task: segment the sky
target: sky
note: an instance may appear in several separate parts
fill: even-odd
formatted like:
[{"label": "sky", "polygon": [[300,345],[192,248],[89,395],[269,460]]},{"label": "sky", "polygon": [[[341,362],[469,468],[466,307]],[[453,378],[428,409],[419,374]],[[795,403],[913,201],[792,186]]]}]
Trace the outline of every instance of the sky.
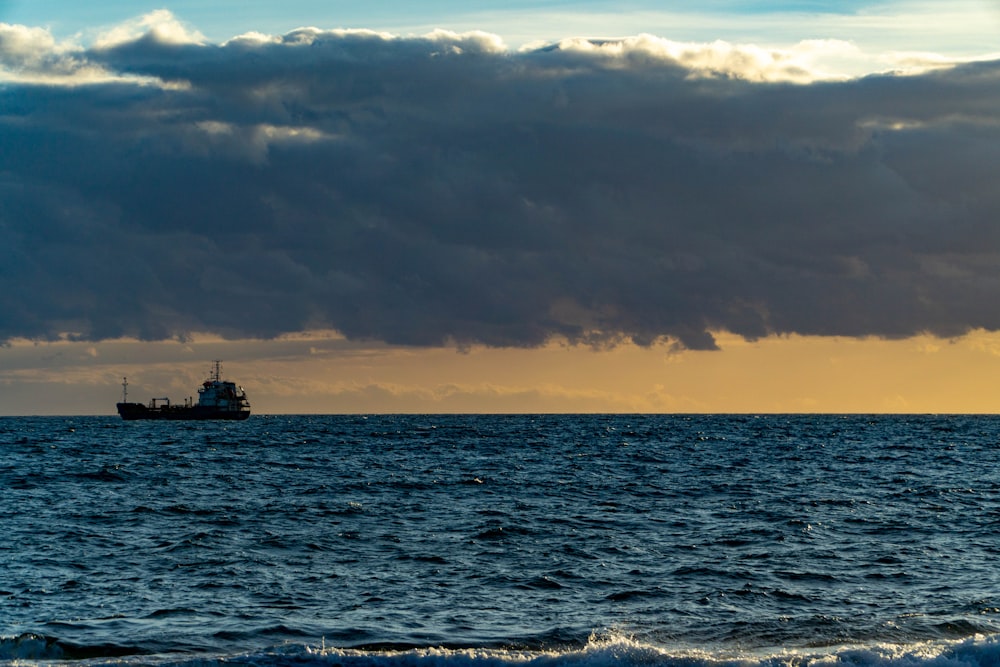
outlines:
[{"label": "sky", "polygon": [[0,415],[112,414],[127,375],[130,400],[188,397],[220,358],[227,377],[245,386],[257,413],[502,412],[993,412],[1000,399],[992,381],[1000,367],[1000,189],[993,184],[1000,147],[1000,2],[599,2],[512,2],[108,1],[93,7],[53,0],[0,1]]}]

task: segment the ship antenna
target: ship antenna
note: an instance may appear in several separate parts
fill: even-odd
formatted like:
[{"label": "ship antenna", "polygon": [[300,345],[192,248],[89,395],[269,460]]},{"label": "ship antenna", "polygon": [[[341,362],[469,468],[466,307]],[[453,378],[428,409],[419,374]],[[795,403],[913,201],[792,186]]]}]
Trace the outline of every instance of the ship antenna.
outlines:
[{"label": "ship antenna", "polygon": [[221,360],[214,360],[214,375],[213,377],[214,381],[219,382],[221,381]]},{"label": "ship antenna", "polygon": [[127,403],[127,377],[123,377],[123,384],[122,382],[123,390],[123,403]]}]

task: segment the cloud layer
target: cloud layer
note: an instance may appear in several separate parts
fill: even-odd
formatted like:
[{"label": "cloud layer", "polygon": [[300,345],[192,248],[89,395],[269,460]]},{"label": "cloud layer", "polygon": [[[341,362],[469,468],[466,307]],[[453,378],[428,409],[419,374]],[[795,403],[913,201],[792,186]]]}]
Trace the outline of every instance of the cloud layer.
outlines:
[{"label": "cloud layer", "polygon": [[0,338],[167,338],[208,331],[231,337],[268,337],[306,329],[333,328],[352,338],[418,345],[534,346],[556,337],[598,345],[627,338],[643,344],[667,338],[693,349],[713,348],[712,331],[727,330],[748,338],[784,333],[900,337],[922,332],[951,337],[973,328],[1000,329],[1000,192],[992,169],[1000,156],[1000,62],[971,63],[908,76],[887,74],[843,81],[818,80],[801,52],[776,53],[727,45],[681,45],[648,36],[603,43],[570,40],[538,50],[510,51],[493,35],[437,33],[414,39],[363,31],[299,30],[280,37],[252,34],[211,45],[163,12],[108,35],[89,48],[60,46],[43,30],[0,24],[0,334]]}]

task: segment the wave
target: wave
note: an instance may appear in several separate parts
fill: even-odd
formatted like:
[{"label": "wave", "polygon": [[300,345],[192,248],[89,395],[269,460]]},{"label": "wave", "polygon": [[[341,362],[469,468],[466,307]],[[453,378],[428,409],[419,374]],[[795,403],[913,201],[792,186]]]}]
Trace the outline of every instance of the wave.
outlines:
[{"label": "wave", "polygon": [[54,638],[34,635],[0,638],[0,665],[15,667],[65,665],[78,662],[89,667],[214,667],[582,667],[996,667],[1000,662],[1000,635],[975,637],[962,640],[924,642],[904,645],[884,643],[861,646],[843,646],[824,649],[788,649],[766,652],[717,651],[661,647],[610,633],[602,636],[592,636],[584,647],[569,649],[528,650],[504,648],[458,648],[430,647],[399,649],[361,649],[295,644],[286,644],[269,650],[234,654],[176,654],[134,655],[125,647],[108,645],[80,647],[64,644]]}]

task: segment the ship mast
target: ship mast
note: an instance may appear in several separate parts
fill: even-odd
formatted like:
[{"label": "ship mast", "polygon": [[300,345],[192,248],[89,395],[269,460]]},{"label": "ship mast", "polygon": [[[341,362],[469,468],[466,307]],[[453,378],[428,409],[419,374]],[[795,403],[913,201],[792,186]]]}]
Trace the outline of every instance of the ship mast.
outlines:
[{"label": "ship mast", "polygon": [[215,382],[221,382],[221,360],[214,360],[214,370],[212,378]]},{"label": "ship mast", "polygon": [[123,398],[122,402],[127,404],[127,377],[123,377],[123,381],[122,385],[123,389]]}]

